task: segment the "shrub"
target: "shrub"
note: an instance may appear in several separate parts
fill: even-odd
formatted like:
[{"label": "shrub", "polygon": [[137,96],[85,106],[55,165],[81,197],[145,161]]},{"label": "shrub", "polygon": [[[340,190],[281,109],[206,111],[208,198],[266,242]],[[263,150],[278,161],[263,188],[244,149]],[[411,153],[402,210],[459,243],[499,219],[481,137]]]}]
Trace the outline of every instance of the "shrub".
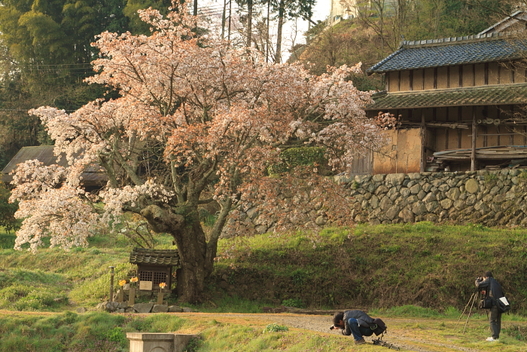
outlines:
[{"label": "shrub", "polygon": [[278,174],[288,172],[298,166],[325,166],[327,163],[326,159],[324,155],[325,149],[321,147],[300,147],[298,148],[290,148],[282,151],[280,155],[281,163],[270,166],[269,171],[270,174]]},{"label": "shrub", "polygon": [[282,301],[282,305],[286,307],[303,308],[305,308],[305,306],[302,300],[300,299],[294,298],[290,298],[292,299],[286,299]]},{"label": "shrub", "polygon": [[289,329],[285,326],[284,326],[274,323],[267,325],[263,332],[265,333],[270,332],[277,332],[288,331]]}]

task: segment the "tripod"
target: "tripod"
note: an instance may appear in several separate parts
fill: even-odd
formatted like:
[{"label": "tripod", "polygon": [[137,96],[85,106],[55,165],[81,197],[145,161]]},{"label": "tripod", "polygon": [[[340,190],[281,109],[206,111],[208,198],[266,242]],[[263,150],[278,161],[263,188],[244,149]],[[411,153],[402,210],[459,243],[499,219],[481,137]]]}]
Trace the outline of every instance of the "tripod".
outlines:
[{"label": "tripod", "polygon": [[[460,320],[467,311],[467,318],[464,326],[463,333],[465,333],[467,325],[473,309],[475,305],[478,300],[479,293],[480,292],[476,291],[471,296],[469,300],[465,306],[463,311],[460,316],[458,320]],[[467,310],[468,307],[471,307],[468,309],[468,313]]]}]

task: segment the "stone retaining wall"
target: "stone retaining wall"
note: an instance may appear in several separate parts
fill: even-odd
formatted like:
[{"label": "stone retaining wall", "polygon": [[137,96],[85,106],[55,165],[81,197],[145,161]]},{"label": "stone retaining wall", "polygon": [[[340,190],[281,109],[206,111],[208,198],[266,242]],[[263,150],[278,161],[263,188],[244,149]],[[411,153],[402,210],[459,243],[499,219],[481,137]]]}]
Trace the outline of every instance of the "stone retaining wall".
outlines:
[{"label": "stone retaining wall", "polygon": [[504,169],[497,171],[454,172],[433,172],[421,173],[356,176],[348,182],[353,210],[351,215],[356,222],[377,224],[406,223],[429,221],[436,223],[447,222],[457,224],[477,223],[487,226],[527,226],[527,208],[525,202],[527,195],[527,171],[518,169]]},{"label": "stone retaining wall", "polygon": [[[435,223],[448,223],[460,225],[479,224],[486,226],[527,226],[527,169],[504,169],[495,171],[455,172],[435,172],[356,176],[352,178],[337,177],[337,182],[344,184],[347,191],[346,195],[351,212],[343,216],[350,216],[355,223],[386,224],[428,221]],[[248,210],[239,217],[245,222],[244,232],[264,233],[274,231],[276,220],[262,220],[256,210]],[[331,224],[325,222],[329,218],[319,203],[305,204],[303,211],[305,215],[304,223],[306,228],[323,227]],[[227,227],[226,236],[241,233],[235,228]],[[292,228],[303,225],[289,221]]]}]

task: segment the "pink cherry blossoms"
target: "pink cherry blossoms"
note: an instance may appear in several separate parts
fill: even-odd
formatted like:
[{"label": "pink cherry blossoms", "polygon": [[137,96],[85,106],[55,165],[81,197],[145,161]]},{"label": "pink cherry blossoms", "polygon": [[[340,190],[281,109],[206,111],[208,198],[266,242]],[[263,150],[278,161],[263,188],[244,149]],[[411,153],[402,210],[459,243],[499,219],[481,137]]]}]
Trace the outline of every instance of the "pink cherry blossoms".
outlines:
[{"label": "pink cherry blossoms", "polygon": [[[154,28],[151,36],[102,32],[94,46],[100,50],[100,57],[93,62],[97,74],[87,80],[119,90],[120,97],[112,100],[102,99],[89,103],[71,114],[45,106],[30,112],[39,116],[54,141],[57,154],[65,154],[71,166],[66,170],[44,168],[32,162],[19,169],[12,198],[21,202],[17,216],[25,219],[16,246],[28,243],[36,250],[43,236],[51,236],[52,244],[66,247],[84,245],[96,226],[118,220],[124,210],[144,216],[155,229],[171,232],[184,260],[198,254],[204,261],[205,273],[210,272],[218,239],[233,210],[243,202],[256,202],[261,195],[254,191],[268,181],[266,168],[279,160],[280,151],[289,145],[324,146],[330,166],[344,172],[355,157],[384,143],[378,122],[368,118],[362,108],[371,101],[370,93],[358,91],[347,78],[350,73],[360,71],[360,66],[338,68],[322,76],[312,76],[299,65],[269,64],[252,49],[231,47],[229,43],[195,36],[191,30],[196,25],[196,19],[186,14],[185,9],[179,8],[164,18],[155,10],[143,10],[140,15]],[[98,165],[108,178],[108,184],[100,193],[90,195],[82,190],[81,172],[90,165]],[[215,225],[206,239],[195,218],[200,206],[214,201],[219,207]],[[93,202],[100,202],[105,208],[92,206]],[[302,206],[293,202],[282,206],[294,206]]]}]

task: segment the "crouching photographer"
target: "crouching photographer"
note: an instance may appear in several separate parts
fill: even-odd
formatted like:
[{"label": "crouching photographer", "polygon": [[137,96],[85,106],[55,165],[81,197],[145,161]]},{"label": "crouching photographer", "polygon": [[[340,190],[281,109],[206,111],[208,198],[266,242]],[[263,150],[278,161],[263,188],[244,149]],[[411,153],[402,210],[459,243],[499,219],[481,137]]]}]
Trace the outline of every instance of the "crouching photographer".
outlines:
[{"label": "crouching photographer", "polygon": [[342,329],[342,334],[347,335],[353,335],[356,344],[364,344],[365,342],[363,336],[379,335],[386,331],[386,326],[382,320],[378,318],[374,319],[363,311],[359,310],[347,310],[347,311],[335,313],[333,317],[333,325],[329,328],[332,330],[336,328]]}]

